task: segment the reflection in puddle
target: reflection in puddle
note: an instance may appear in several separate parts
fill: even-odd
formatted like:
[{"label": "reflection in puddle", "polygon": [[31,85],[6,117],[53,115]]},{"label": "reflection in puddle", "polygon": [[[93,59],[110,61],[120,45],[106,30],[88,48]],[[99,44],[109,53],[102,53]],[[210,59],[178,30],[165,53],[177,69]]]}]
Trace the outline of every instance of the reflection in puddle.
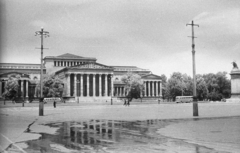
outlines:
[{"label": "reflection in puddle", "polygon": [[185,141],[165,137],[156,133],[157,130],[164,127],[170,123],[174,122],[177,123],[177,120],[156,120],[134,121],[126,121],[104,120],[85,120],[87,121],[73,122],[68,122],[47,124],[46,126],[55,127],[59,128],[56,134],[54,135],[43,133],[39,133],[42,135],[40,139],[24,142],[29,146],[23,149],[27,152],[37,152],[41,153],[50,152],[175,152],[177,149],[177,152],[183,152],[187,151],[194,152],[207,152],[213,150],[205,148],[204,147],[184,142]]}]

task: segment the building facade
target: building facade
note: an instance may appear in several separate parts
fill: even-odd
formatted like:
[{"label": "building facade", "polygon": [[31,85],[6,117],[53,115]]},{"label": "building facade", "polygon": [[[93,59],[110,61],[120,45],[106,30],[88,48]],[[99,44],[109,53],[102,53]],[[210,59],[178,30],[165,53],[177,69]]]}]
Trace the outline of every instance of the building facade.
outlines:
[{"label": "building facade", "polygon": [[[139,68],[135,66],[109,66],[98,63],[96,58],[88,57],[83,57],[67,53],[59,56],[46,56],[44,59],[44,74],[52,74],[56,75],[63,80],[64,84],[64,91],[62,97],[68,102],[75,102],[98,101],[107,101],[113,98],[118,98],[126,96],[125,84],[120,80],[125,74],[131,72],[140,75],[145,87],[144,91],[140,94],[143,99],[160,99],[162,96],[162,88],[161,77],[156,75],[152,74],[150,70],[146,69]],[[0,72],[1,70],[0,79],[0,98],[4,91],[5,83],[9,76],[13,76],[17,75],[21,76],[19,83],[20,87],[19,88],[18,96],[24,98],[35,98],[40,97],[36,89],[36,85],[39,81],[40,77],[40,71],[41,67],[40,64],[22,64],[4,63],[0,63]]]}]

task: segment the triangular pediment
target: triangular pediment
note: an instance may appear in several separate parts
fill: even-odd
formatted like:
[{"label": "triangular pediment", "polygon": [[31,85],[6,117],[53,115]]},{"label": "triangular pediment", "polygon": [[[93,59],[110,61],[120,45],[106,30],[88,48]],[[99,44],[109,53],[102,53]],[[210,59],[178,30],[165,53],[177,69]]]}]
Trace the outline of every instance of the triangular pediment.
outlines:
[{"label": "triangular pediment", "polygon": [[97,63],[85,63],[87,64],[82,64],[70,67],[72,69],[114,69],[112,67]]},{"label": "triangular pediment", "polygon": [[149,79],[154,79],[161,80],[161,77],[157,75],[153,74],[147,74],[149,75],[145,75],[140,78],[148,80],[148,79],[151,80]]},{"label": "triangular pediment", "polygon": [[64,53],[66,54],[63,54],[56,57],[67,58],[83,58],[83,57],[76,55],[68,53]]}]

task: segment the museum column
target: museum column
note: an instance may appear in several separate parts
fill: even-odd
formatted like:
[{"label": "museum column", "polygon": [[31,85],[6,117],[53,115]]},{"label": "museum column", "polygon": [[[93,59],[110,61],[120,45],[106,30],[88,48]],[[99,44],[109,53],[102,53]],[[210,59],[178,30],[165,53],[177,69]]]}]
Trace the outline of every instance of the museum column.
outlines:
[{"label": "museum column", "polygon": [[119,96],[118,91],[118,87],[116,87],[116,96],[118,97]]},{"label": "museum column", "polygon": [[111,75],[111,95],[109,96],[113,97],[113,91],[114,93],[113,84],[113,75]]},{"label": "museum column", "polygon": [[148,96],[149,98],[151,94],[149,93],[151,92],[150,87],[150,81],[148,81]]},{"label": "museum column", "polygon": [[24,97],[24,93],[23,86],[24,80],[20,80],[21,82],[21,97]]},{"label": "museum column", "polygon": [[80,74],[80,82],[81,84],[80,87],[81,85],[80,90],[80,96],[83,97],[83,74]]},{"label": "museum column", "polygon": [[109,96],[108,95],[108,91],[107,78],[107,74],[105,74],[105,97]]},{"label": "museum column", "polygon": [[95,80],[96,74],[93,74],[93,97],[97,96],[95,95],[96,89],[95,90],[96,86],[96,80],[95,82],[96,78]]},{"label": "museum column", "polygon": [[74,86],[74,95],[73,95],[76,99],[77,95],[77,74],[74,74],[74,84],[73,82]]},{"label": "museum column", "polygon": [[121,98],[122,94],[122,87],[119,87],[119,95]]},{"label": "museum column", "polygon": [[162,82],[160,80],[160,97],[162,97]]},{"label": "museum column", "polygon": [[152,81],[152,97],[154,97],[155,90],[154,89],[154,81]]},{"label": "museum column", "polygon": [[70,96],[70,74],[66,74],[67,78],[67,96],[71,97]]},{"label": "museum column", "polygon": [[26,98],[28,98],[28,80],[26,80]]},{"label": "museum column", "polygon": [[101,92],[102,86],[101,75],[103,74],[99,74],[99,97],[103,96],[102,95],[102,90]]},{"label": "museum column", "polygon": [[160,96],[159,95],[158,90],[159,84],[157,80],[156,83],[156,97]]},{"label": "museum column", "polygon": [[148,82],[144,81],[145,88],[144,93],[144,97],[147,97],[147,83]]},{"label": "museum column", "polygon": [[90,93],[89,88],[90,90],[89,85],[89,74],[87,74],[86,89],[87,93],[87,97],[89,97],[89,91]]}]

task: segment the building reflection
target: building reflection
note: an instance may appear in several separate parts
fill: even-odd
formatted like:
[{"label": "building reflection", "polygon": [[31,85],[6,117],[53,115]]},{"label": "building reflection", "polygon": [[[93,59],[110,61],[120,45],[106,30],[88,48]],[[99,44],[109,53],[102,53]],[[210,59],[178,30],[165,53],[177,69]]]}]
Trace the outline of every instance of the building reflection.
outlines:
[{"label": "building reflection", "polygon": [[62,140],[66,147],[74,149],[81,149],[81,146],[88,145],[92,146],[101,145],[101,146],[105,145],[109,145],[120,142],[125,141],[136,141],[146,143],[159,143],[163,141],[155,133],[159,126],[161,122],[158,120],[135,121],[134,122],[128,121],[101,120],[85,120],[87,121],[75,122],[64,122],[62,126],[63,127],[60,131],[60,135],[62,135]]},{"label": "building reflection", "polygon": [[[34,152],[34,150],[38,150],[42,153],[49,152],[55,152],[57,146],[62,146],[66,149],[69,149],[69,153],[72,150],[79,150],[88,152],[92,150],[97,152],[103,148],[120,148],[126,145],[130,146],[140,144],[138,147],[141,147],[146,150],[151,149],[145,147],[150,147],[155,144],[155,147],[162,146],[164,143],[164,146],[181,146],[182,150],[187,149],[197,153],[207,151],[209,149],[201,147],[197,145],[191,145],[191,146],[187,143],[186,147],[184,147],[183,142],[179,140],[168,140],[170,139],[156,133],[157,130],[164,127],[170,123],[166,120],[155,120],[133,121],[127,121],[105,120],[85,120],[83,121],[75,122],[53,123],[47,125],[53,127],[60,127],[57,131],[56,135],[49,134],[45,133],[41,133],[41,138],[37,140],[28,141],[27,143],[29,147],[25,150],[28,152]],[[177,122],[172,120],[169,122]]]}]

